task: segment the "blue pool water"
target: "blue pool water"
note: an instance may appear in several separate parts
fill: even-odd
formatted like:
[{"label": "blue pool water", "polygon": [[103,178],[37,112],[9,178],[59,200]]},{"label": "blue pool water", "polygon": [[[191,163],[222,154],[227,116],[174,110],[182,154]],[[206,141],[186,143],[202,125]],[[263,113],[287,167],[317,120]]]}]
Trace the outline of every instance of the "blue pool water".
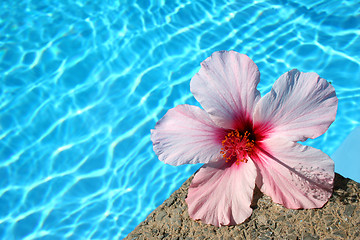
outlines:
[{"label": "blue pool water", "polygon": [[[0,239],[122,239],[142,221],[192,174],[199,166],[168,166],[159,161],[153,152],[149,134],[157,121],[171,108],[179,104],[197,104],[189,90],[190,79],[199,69],[199,63],[215,51],[232,49],[250,56],[259,67],[261,74],[260,92],[265,94],[281,74],[293,68],[303,71],[315,71],[334,85],[339,99],[338,117],[326,134],[307,143],[329,154],[333,153],[347,136],[360,122],[360,5],[358,1],[308,1],[304,0],[282,1],[190,1],[180,0],[174,1],[156,0],[152,1],[48,0],[3,0],[0,4]],[[347,175],[346,169],[340,174]]]}]

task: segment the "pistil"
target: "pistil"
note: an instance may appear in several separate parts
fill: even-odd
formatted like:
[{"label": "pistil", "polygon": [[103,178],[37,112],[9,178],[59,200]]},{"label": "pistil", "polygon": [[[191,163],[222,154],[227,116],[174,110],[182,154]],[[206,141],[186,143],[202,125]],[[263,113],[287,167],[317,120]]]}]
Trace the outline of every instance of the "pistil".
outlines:
[{"label": "pistil", "polygon": [[220,152],[224,158],[226,162],[233,161],[238,165],[242,162],[246,163],[248,161],[247,159],[249,155],[253,152],[254,148],[254,142],[255,141],[250,138],[250,134],[247,130],[242,134],[237,130],[233,130],[227,134],[222,142],[222,147]]}]

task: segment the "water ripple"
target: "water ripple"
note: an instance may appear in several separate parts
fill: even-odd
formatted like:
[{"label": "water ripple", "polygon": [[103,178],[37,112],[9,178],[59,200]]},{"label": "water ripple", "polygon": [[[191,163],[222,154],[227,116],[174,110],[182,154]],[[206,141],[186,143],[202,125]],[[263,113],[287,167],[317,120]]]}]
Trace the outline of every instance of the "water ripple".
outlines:
[{"label": "water ripple", "polygon": [[292,68],[316,72],[334,85],[340,101],[337,119],[326,134],[307,143],[331,155],[353,128],[360,125],[360,83],[358,77],[360,73],[360,23],[359,14],[360,4],[355,1],[251,1],[197,1],[179,0],[170,2],[160,1],[73,1],[60,0],[55,4],[48,0],[36,1],[1,1],[0,17],[0,175],[3,179],[0,183],[0,239],[121,239],[125,236],[189,177],[199,166],[172,167],[161,163],[153,153],[149,132],[167,110],[179,104],[199,105],[189,91],[189,80],[199,69],[199,63],[215,51],[232,49],[249,55],[259,66],[262,80],[258,87],[262,95],[269,91],[275,79]]}]

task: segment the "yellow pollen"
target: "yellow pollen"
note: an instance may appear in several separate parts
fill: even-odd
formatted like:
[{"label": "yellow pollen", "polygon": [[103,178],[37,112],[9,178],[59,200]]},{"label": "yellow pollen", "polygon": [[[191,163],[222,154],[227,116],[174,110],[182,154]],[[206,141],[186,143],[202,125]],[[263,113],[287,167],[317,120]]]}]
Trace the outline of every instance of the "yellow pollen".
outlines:
[{"label": "yellow pollen", "polygon": [[250,133],[247,131],[241,135],[238,130],[233,130],[227,134],[222,142],[222,146],[220,153],[222,155],[226,162],[228,162],[233,159],[238,166],[241,162],[247,162],[247,157],[253,152],[254,148],[254,140],[249,139]]}]

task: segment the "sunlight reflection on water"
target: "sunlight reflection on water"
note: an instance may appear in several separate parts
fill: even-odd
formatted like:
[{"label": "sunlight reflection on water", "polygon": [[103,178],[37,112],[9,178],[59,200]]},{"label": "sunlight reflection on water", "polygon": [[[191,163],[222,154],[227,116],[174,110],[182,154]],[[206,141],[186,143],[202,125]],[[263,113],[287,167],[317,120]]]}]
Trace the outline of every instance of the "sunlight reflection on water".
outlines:
[{"label": "sunlight reflection on water", "polygon": [[172,167],[161,163],[153,153],[149,135],[156,122],[168,109],[183,103],[198,105],[189,90],[189,81],[199,68],[199,63],[215,51],[232,49],[249,55],[259,67],[261,74],[259,89],[262,95],[269,91],[274,81],[283,73],[293,68],[303,71],[313,71],[333,83],[340,101],[337,119],[326,134],[307,143],[331,155],[352,129],[360,124],[360,83],[358,78],[360,71],[360,20],[358,16],[359,3],[348,1],[294,1],[285,4],[281,1],[206,2],[174,1],[170,3],[143,1],[122,3],[113,1],[76,1],[72,3],[65,1],[52,2],[44,1],[2,1],[0,14],[0,176],[5,180],[0,181],[0,239],[79,239],[86,238],[117,239],[125,236],[189,177],[199,166]]}]

